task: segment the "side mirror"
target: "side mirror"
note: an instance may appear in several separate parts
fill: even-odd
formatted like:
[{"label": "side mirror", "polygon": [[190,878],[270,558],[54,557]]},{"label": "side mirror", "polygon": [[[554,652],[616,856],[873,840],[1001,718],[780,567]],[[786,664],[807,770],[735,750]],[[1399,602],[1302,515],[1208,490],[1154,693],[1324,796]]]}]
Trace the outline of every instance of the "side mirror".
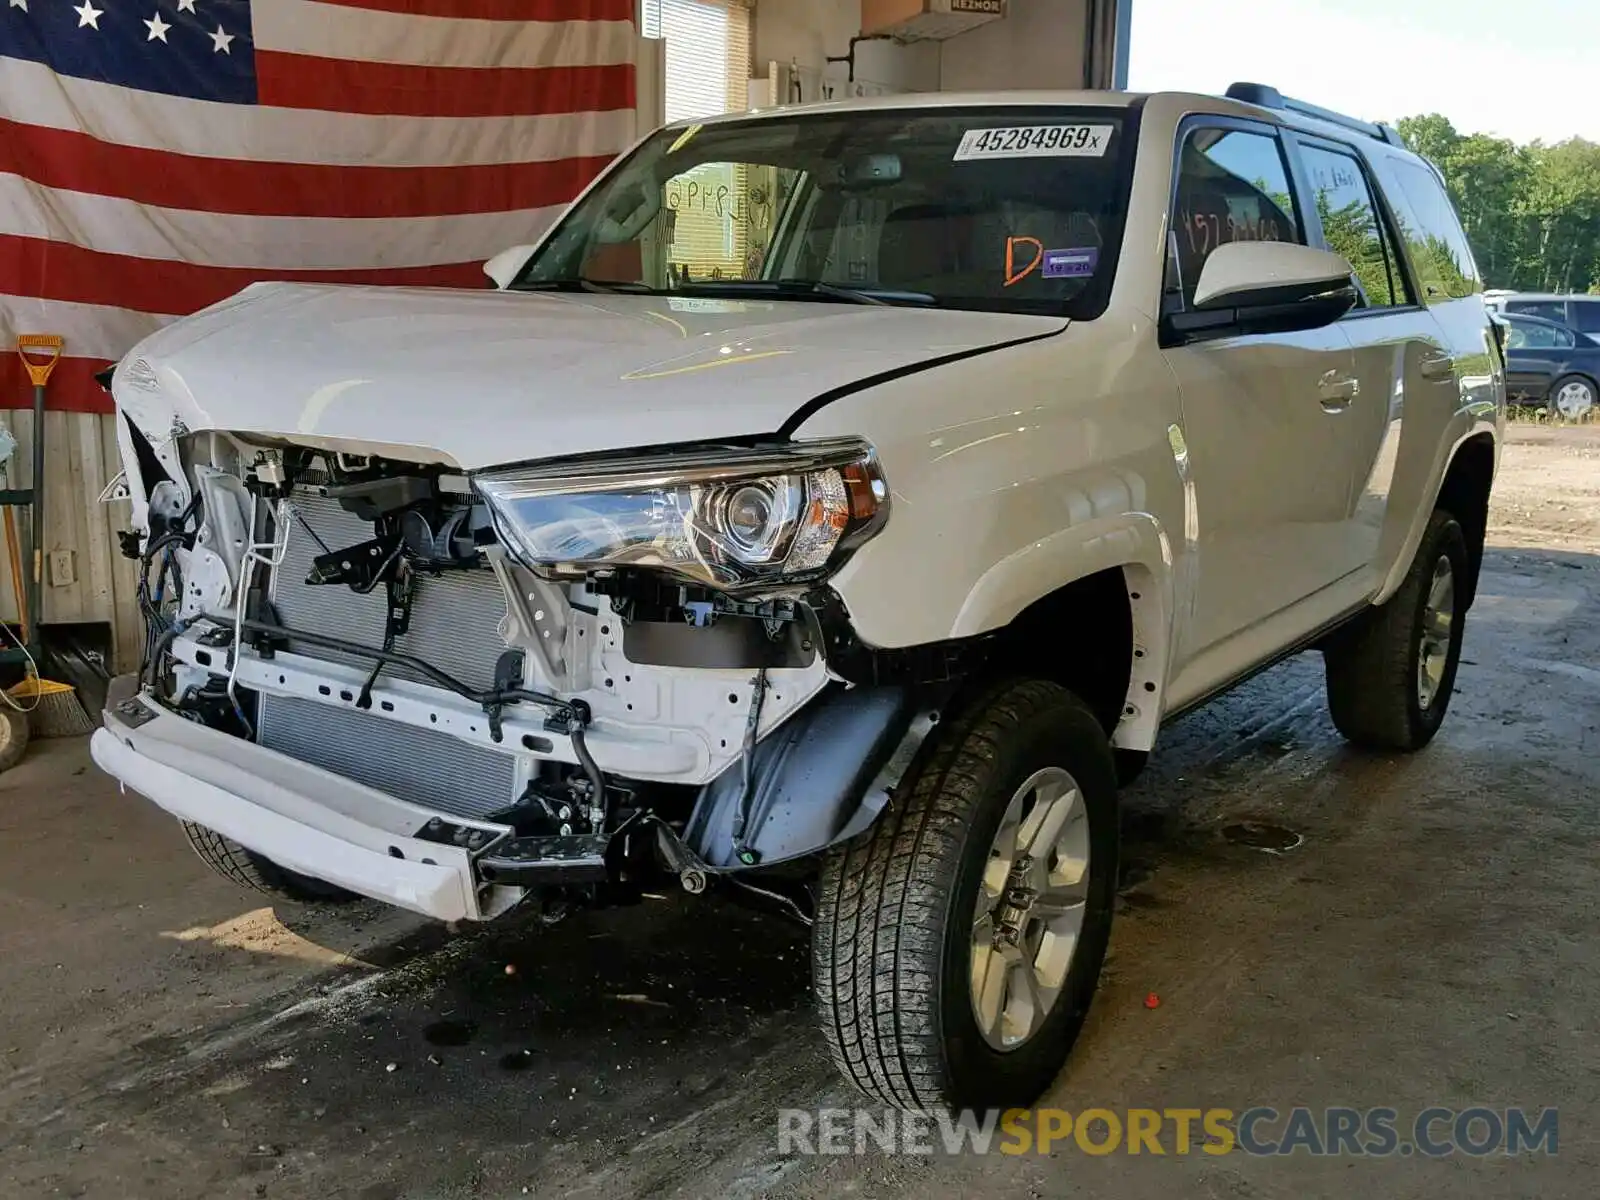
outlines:
[{"label": "side mirror", "polygon": [[499,252],[485,262],[482,269],[500,291],[508,288],[521,271],[535,248],[533,244],[523,244],[510,247]]},{"label": "side mirror", "polygon": [[1325,327],[1348,313],[1360,300],[1349,262],[1337,254],[1294,244],[1270,242],[1238,242],[1221,245],[1205,260],[1190,310],[1167,315],[1162,322],[1163,344],[1173,345],[1228,336],[1299,331]]}]

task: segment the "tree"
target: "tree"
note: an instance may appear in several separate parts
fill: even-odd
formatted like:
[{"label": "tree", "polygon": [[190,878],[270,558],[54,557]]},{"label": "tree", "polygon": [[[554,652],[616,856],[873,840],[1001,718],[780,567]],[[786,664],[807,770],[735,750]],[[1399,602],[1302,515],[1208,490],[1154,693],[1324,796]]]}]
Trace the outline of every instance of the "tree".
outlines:
[{"label": "tree", "polygon": [[1461,135],[1447,118],[1437,113],[1404,118],[1396,126],[1409,147],[1439,166],[1489,286],[1542,291],[1600,291],[1600,146],[1578,138],[1552,145],[1536,142],[1521,147],[1508,140],[1481,134]]}]

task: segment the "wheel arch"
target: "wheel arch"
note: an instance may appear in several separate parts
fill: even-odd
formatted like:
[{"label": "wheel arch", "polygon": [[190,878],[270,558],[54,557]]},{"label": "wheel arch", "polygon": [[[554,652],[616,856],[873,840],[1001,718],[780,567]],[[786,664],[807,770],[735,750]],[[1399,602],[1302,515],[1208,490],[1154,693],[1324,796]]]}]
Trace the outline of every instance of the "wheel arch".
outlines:
[{"label": "wheel arch", "polygon": [[1496,467],[1497,445],[1492,433],[1480,432],[1468,437],[1456,447],[1442,480],[1434,507],[1448,510],[1461,526],[1467,546],[1469,565],[1465,602],[1469,608],[1475,596],[1485,545],[1489,500]]},{"label": "wheel arch", "polygon": [[1046,677],[1076,692],[1096,714],[1116,747],[1144,751],[1153,747],[1164,700],[1173,607],[1172,555],[1166,534],[1152,516],[1137,514],[1071,528],[1035,543],[995,564],[974,586],[956,619],[956,636],[992,635],[996,640],[986,663],[989,672]]},{"label": "wheel arch", "polygon": [[1375,606],[1387,602],[1402,585],[1419,548],[1432,513],[1441,506],[1447,507],[1462,525],[1469,549],[1469,577],[1466,590],[1468,606],[1475,595],[1485,540],[1489,497],[1498,466],[1503,420],[1480,417],[1456,432],[1456,436],[1441,439],[1426,487],[1419,489],[1414,509],[1409,507],[1404,536],[1391,557],[1385,555],[1383,584],[1370,601]]}]

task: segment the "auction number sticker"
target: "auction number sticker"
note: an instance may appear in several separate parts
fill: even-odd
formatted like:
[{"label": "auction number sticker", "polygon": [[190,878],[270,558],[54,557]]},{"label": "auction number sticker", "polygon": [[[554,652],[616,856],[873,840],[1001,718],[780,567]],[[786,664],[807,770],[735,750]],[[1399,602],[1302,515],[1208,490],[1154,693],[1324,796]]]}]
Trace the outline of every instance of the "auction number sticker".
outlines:
[{"label": "auction number sticker", "polygon": [[988,128],[968,130],[963,136],[952,161],[963,161],[998,158],[1058,157],[1102,157],[1106,154],[1114,128],[1110,125],[1067,124]]}]

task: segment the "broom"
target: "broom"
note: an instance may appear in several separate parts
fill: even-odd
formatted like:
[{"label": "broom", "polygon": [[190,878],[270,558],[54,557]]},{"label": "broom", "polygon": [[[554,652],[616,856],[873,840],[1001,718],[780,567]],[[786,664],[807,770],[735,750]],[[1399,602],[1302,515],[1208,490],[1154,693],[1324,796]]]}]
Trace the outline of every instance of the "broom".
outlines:
[{"label": "broom", "polygon": [[[23,634],[21,644],[25,650],[42,645],[35,622],[42,615],[44,415],[47,382],[62,354],[64,339],[59,335],[22,335],[17,336],[17,351],[33,384],[32,477],[32,585],[25,596],[22,585],[20,545],[11,508],[6,508],[6,527],[14,593]],[[70,736],[91,733],[96,726],[77,698],[73,686],[45,679],[39,675],[37,659],[29,655],[32,670],[21,682],[5,692],[13,707],[27,712],[32,737]]]}]

